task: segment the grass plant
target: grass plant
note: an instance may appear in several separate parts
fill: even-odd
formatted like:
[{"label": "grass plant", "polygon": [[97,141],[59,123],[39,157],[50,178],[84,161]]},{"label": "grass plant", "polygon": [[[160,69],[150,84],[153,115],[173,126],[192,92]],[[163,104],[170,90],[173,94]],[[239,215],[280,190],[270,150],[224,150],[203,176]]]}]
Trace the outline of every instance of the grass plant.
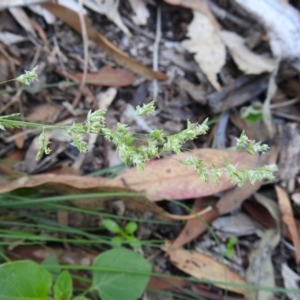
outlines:
[{"label": "grass plant", "polygon": [[[97,217],[102,220],[110,220],[110,224],[104,227],[122,238],[122,243],[127,240],[134,241],[133,248],[138,244],[138,248],[148,247],[160,249],[163,243],[160,239],[139,240],[132,235],[142,223],[153,223],[158,226],[162,224],[172,226],[172,222],[164,222],[153,220],[144,220],[111,214],[89,209],[85,209],[69,205],[69,201],[106,197],[138,197],[138,193],[112,193],[54,196],[30,192],[0,194],[0,208],[2,212],[0,219],[0,256],[4,262],[0,267],[0,277],[7,280],[0,280],[0,299],[11,299],[20,300],[27,299],[75,300],[98,299],[123,299],[130,300],[138,299],[146,289],[150,277],[154,276],[168,280],[175,278],[197,283],[213,284],[217,282],[184,277],[165,275],[151,272],[151,263],[140,254],[122,247],[116,247],[116,242],[93,226],[82,226],[77,228],[57,222],[53,216],[63,210],[79,213],[91,217]],[[81,152],[87,152],[87,145],[84,139],[84,134],[91,133],[102,134],[104,138],[113,143],[116,149],[127,165],[132,165],[142,170],[146,162],[165,153],[173,152],[179,154],[183,149],[185,143],[207,133],[209,129],[207,119],[201,124],[194,124],[188,121],[185,129],[179,133],[168,136],[161,130],[154,130],[146,134],[143,141],[131,132],[127,123],[118,123],[116,130],[106,127],[104,110],[88,111],[85,122],[61,126],[35,123],[18,120],[19,113],[0,117],[0,130],[8,130],[14,128],[36,128],[40,130],[38,160],[51,152],[51,146],[45,135],[46,130],[64,129],[72,139],[72,144]],[[59,264],[54,258],[46,260],[41,266],[31,261],[23,261],[11,262],[8,254],[3,250],[3,246],[15,247],[26,245],[37,245],[48,250],[51,244],[63,244],[85,250],[92,249],[104,252],[96,257],[93,266]],[[237,167],[225,161],[219,165],[190,156],[180,163],[194,167],[201,180],[207,182],[211,174],[217,185],[222,174],[226,174],[235,184],[242,185],[248,180],[252,183],[266,179],[274,180],[275,165],[261,166],[253,170],[247,169],[237,170]],[[237,141],[237,150],[245,151],[250,155],[264,153],[269,149],[267,145],[250,140],[243,131]],[[190,289],[177,286],[177,290],[171,293],[174,299],[203,299]],[[37,79],[38,66],[14,79],[28,86]],[[140,116],[153,114],[155,110],[154,102],[136,107],[136,114]],[[99,171],[88,176],[95,176],[108,173],[113,176],[126,166],[123,164],[118,167]],[[245,289],[270,289],[267,287],[258,287],[249,284],[244,286]],[[273,292],[286,293],[292,291],[281,288],[271,288]],[[116,221],[127,221],[124,229],[117,225]],[[81,282],[85,288],[72,285],[75,279]],[[210,228],[210,232],[219,246],[221,242]],[[80,275],[79,271],[83,271],[85,275],[92,274],[92,278]],[[15,294],[15,284],[18,284],[18,294]],[[150,290],[162,294],[167,292]],[[184,206],[188,213],[192,211]]]}]

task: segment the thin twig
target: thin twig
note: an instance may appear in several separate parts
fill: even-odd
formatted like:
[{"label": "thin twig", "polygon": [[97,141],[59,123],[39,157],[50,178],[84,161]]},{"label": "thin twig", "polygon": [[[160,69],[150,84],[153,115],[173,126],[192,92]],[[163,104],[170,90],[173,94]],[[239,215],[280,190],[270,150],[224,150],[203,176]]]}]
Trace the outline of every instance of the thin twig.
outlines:
[{"label": "thin twig", "polygon": [[[53,36],[53,40],[55,52],[56,56],[57,55],[59,63],[60,66],[63,71],[63,74],[67,73],[63,59],[63,55],[60,49],[56,36]],[[65,76],[65,81],[68,82],[69,82],[69,78]]]},{"label": "thin twig", "polygon": [[78,14],[80,22],[82,35],[83,45],[84,55],[84,59],[83,74],[80,85],[79,90],[73,102],[73,107],[76,107],[78,104],[84,88],[86,82],[88,65],[88,39],[87,32],[84,15],[83,14],[83,0],[79,0],[79,8]]},{"label": "thin twig", "polygon": [[185,220],[185,221],[189,220],[202,216],[207,213],[211,211],[212,210],[212,206],[210,206],[204,209],[199,212],[193,214],[187,215],[181,216],[183,215],[175,215],[167,213],[166,214],[170,219],[175,220]]},{"label": "thin twig", "polygon": [[262,110],[264,122],[267,128],[270,137],[273,137],[275,133],[274,134],[274,130],[272,122],[271,108],[270,107],[272,98],[273,98],[277,90],[276,78],[278,71],[280,60],[280,58],[277,58],[276,62],[276,66],[272,73],[271,74],[269,81],[266,99],[265,100],[263,104]]},{"label": "thin twig", "polygon": [[300,97],[299,96],[297,97],[292,99],[281,103],[271,104],[270,107],[272,109],[274,109],[288,106],[296,103],[300,101]]},{"label": "thin twig", "polygon": [[[78,13],[80,21],[81,27],[82,36],[84,53],[84,58],[83,73],[80,84],[80,87],[74,100],[72,104],[73,107],[75,108],[78,104],[82,94],[85,89],[85,85],[87,76],[88,62],[88,39],[86,26],[85,21],[85,19],[83,15],[83,0],[78,0],[80,9]],[[83,163],[86,156],[86,154],[81,152],[78,158],[73,166],[75,165],[78,170],[81,168],[82,164]]]},{"label": "thin twig", "polygon": [[[92,99],[93,103],[93,109],[98,109],[98,104],[97,100],[94,95],[91,91],[89,87],[88,86],[84,86],[83,88],[83,92]],[[74,82],[78,82],[80,81],[76,78],[77,77],[68,73],[63,70],[61,70],[57,68],[55,71],[56,73],[61,75],[65,77],[67,79],[73,80]],[[73,106],[74,108],[74,105]]]},{"label": "thin twig", "polygon": [[[153,69],[154,71],[158,71],[158,55],[159,47],[161,36],[161,8],[159,4],[157,7],[156,32],[156,35],[154,43],[153,52]],[[153,80],[153,101],[157,102],[158,90],[158,82],[155,78],[155,80]]]},{"label": "thin twig", "polygon": [[39,44],[37,48],[36,46],[36,49],[34,57],[32,63],[31,61],[30,70],[32,70],[37,64],[38,66],[38,61],[42,51],[42,48]]},{"label": "thin twig", "polygon": [[282,118],[292,121],[300,122],[300,117],[295,116],[287,113],[277,112],[273,112],[272,115]]}]

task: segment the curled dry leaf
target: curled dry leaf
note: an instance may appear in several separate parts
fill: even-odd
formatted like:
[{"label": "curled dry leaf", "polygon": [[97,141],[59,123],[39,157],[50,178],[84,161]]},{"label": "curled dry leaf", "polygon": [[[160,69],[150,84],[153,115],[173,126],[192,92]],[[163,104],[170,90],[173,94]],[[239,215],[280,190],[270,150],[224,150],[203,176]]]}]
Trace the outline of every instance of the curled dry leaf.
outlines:
[{"label": "curled dry leaf", "polygon": [[217,80],[217,76],[225,62],[226,54],[225,44],[223,43],[219,34],[220,26],[208,6],[206,1],[202,0],[165,0],[165,2],[175,5],[180,5],[194,10],[194,18],[188,28],[188,32],[187,36],[191,39],[182,42],[182,46],[192,53],[195,53],[195,59],[200,67],[216,90],[220,90],[221,88]]},{"label": "curled dry leaf", "polygon": [[[264,195],[259,193],[255,193],[254,196],[257,202],[263,206],[271,216],[275,222],[269,222],[269,223],[272,227],[270,228],[280,228],[281,226],[280,213],[279,208],[277,203],[270,198],[265,196]],[[269,218],[265,215],[267,214],[264,214],[266,219]]]},{"label": "curled dry leaf", "polygon": [[211,18],[204,14],[198,11],[194,11],[194,17],[188,28],[187,36],[191,39],[182,41],[182,46],[186,49],[191,53],[195,53],[195,59],[213,86],[216,90],[220,90],[221,87],[217,80],[217,75],[220,71],[225,62],[226,52],[224,44],[220,37],[219,33],[219,29],[214,22],[212,22]]},{"label": "curled dry leaf", "polygon": [[[245,290],[241,287],[237,285],[244,285],[247,283],[239,275],[229,269],[227,266],[216,261],[212,258],[208,256],[195,251],[189,251],[179,248],[175,248],[167,241],[163,249],[169,257],[171,262],[178,268],[184,272],[198,279],[203,280],[208,280],[217,286],[227,290],[233,291],[241,294],[245,294]],[[224,284],[219,283],[224,281]]]},{"label": "curled dry leaf", "polygon": [[[243,207],[253,219],[257,220],[262,225],[267,228],[274,228],[278,227],[277,223],[281,224],[279,208],[277,202],[257,193],[254,195],[257,201],[252,201],[248,200],[243,203]],[[292,241],[292,237],[289,231],[285,230],[283,233],[288,240]],[[296,226],[299,230],[300,227],[300,221],[295,218]],[[300,232],[299,237],[300,239]],[[278,213],[278,218],[277,216]]]},{"label": "curled dry leaf", "polygon": [[259,286],[268,287],[269,290],[260,289],[251,291],[253,292],[248,291],[247,299],[254,299],[269,300],[273,299],[273,295],[272,288],[276,287],[275,280],[274,271],[271,259],[272,255],[272,251],[278,244],[280,240],[280,235],[279,228],[267,230],[260,241],[250,254],[249,262],[249,266],[246,273],[246,278],[247,282],[251,283],[259,287]]},{"label": "curled dry leaf", "polygon": [[270,58],[259,55],[253,52],[245,45],[245,41],[242,37],[237,34],[233,32],[223,30],[220,33],[223,41],[229,49],[230,53],[240,70],[247,74],[260,74],[266,72],[272,72],[275,68],[276,64],[275,61]]},{"label": "curled dry leaf", "polygon": [[[255,198],[270,215],[267,215],[267,212],[263,213],[264,220],[269,218],[269,216],[272,215],[271,223],[273,228],[266,231],[259,242],[256,246],[252,251],[250,255],[249,261],[249,266],[247,270],[246,275],[247,281],[256,285],[266,286],[270,288],[275,287],[275,280],[274,271],[271,260],[272,254],[272,250],[277,246],[279,242],[281,237],[280,230],[281,226],[279,209],[277,203],[271,199],[259,193],[254,193]],[[273,292],[261,289],[256,290],[258,291],[253,291],[249,297],[249,299],[267,299],[265,300],[273,299]],[[255,215],[259,215],[258,214],[263,211],[260,208],[259,212],[254,212]]]},{"label": "curled dry leaf", "polygon": [[277,57],[286,59],[292,62],[294,66],[300,69],[299,56],[300,58],[300,38],[299,34],[300,30],[300,16],[299,11],[294,8],[288,1],[276,0],[272,1],[266,0],[233,0],[238,4],[255,18],[266,28],[270,40],[270,44],[273,54]]},{"label": "curled dry leaf", "polygon": [[281,212],[282,217],[282,221],[286,224],[292,237],[293,242],[295,249],[295,255],[297,263],[299,263],[300,261],[300,240],[297,227],[296,224],[293,213],[292,208],[289,197],[286,191],[277,185],[275,185],[275,189],[277,194],[279,206],[279,208]]},{"label": "curled dry leaf", "polygon": [[[162,80],[166,80],[168,77],[163,73],[154,71],[140,63],[126,54],[109,41],[94,28],[91,24],[89,20],[85,19],[88,38],[89,38],[95,42],[101,50],[105,52],[117,63],[137,74],[141,75],[147,78]],[[67,8],[57,4],[48,2],[50,3],[42,3],[41,5],[63,21],[75,30],[81,34],[81,27],[78,15],[77,13]]]},{"label": "curled dry leaf", "polygon": [[243,209],[255,220],[256,220],[266,228],[277,228],[277,224],[273,217],[271,215],[267,208],[266,208],[261,204],[255,201],[251,200],[246,200],[243,204]]}]

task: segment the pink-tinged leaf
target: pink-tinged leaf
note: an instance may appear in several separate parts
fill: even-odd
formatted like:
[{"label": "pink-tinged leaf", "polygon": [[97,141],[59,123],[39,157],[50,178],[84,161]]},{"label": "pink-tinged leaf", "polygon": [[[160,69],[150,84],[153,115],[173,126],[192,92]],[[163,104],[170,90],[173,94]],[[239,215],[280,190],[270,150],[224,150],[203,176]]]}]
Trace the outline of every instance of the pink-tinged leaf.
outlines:
[{"label": "pink-tinged leaf", "polygon": [[186,158],[190,155],[212,162],[219,166],[226,160],[232,164],[236,165],[240,168],[254,168],[258,158],[241,152],[235,152],[223,150],[205,149],[198,149],[179,155],[174,155],[161,159],[152,161],[145,165],[145,171],[140,171],[135,168],[129,169],[113,179],[109,179],[101,177],[95,178],[72,175],[43,174],[30,177],[22,178],[0,185],[0,193],[8,192],[23,187],[33,187],[49,185],[64,186],[81,190],[93,189],[93,192],[102,191],[135,191],[144,194],[151,201],[157,201],[165,199],[171,199],[180,200],[208,196],[231,188],[235,185],[225,176],[220,177],[220,183],[215,184],[211,178],[209,183],[202,182],[193,167],[184,165],[179,161]]}]

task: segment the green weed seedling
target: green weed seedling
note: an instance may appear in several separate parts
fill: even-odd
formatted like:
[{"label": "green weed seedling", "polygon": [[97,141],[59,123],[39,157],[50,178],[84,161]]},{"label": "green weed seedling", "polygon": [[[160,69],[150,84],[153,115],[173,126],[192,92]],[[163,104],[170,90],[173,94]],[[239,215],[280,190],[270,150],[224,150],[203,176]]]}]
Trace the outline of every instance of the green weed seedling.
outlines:
[{"label": "green weed seedling", "polygon": [[124,230],[113,220],[109,219],[104,219],[102,222],[103,227],[107,230],[117,235],[111,240],[114,245],[119,246],[125,243],[129,244],[132,248],[141,248],[141,244],[140,240],[133,235],[136,231],[138,227],[136,222],[128,222],[125,227]]},{"label": "green weed seedling", "polygon": [[250,122],[254,123],[259,121],[263,121],[263,106],[261,102],[257,101],[256,101],[251,104],[251,105],[246,107],[242,107],[240,111],[241,113],[242,118],[247,121]]},{"label": "green weed seedling", "polygon": [[[148,283],[151,273],[151,264],[144,258],[140,255],[130,250],[120,247],[105,252],[97,256],[92,267],[88,268],[92,273],[92,281],[91,286],[81,293],[74,291],[72,278],[68,270],[61,271],[53,280],[53,271],[56,268],[85,269],[81,266],[60,266],[55,263],[51,266],[40,265],[32,261],[27,260],[4,263],[0,265],[0,300],[23,300],[27,299],[34,300],[89,300],[87,294],[95,294],[100,296],[102,300],[135,300],[140,298]],[[48,270],[51,269],[52,274]]]},{"label": "green weed seedling", "polygon": [[231,236],[228,240],[226,244],[226,254],[225,254],[228,258],[232,258],[234,254],[234,248],[237,243],[238,240],[236,236]]}]

